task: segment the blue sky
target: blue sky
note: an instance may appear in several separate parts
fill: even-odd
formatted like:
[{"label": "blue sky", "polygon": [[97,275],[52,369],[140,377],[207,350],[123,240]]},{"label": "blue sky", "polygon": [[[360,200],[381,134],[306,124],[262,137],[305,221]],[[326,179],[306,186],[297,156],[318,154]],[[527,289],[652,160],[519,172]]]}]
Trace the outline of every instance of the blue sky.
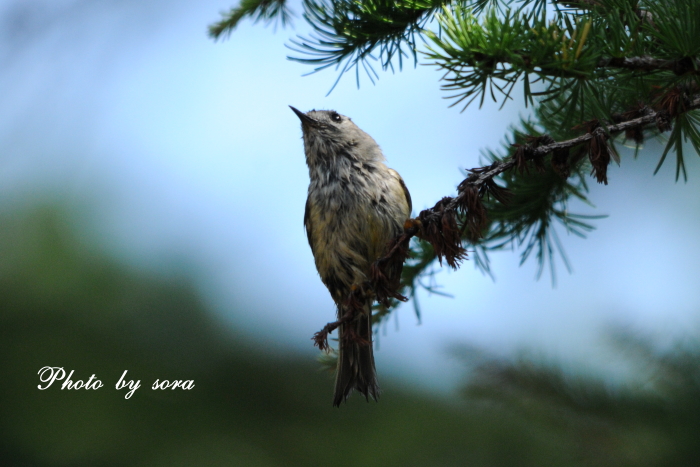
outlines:
[{"label": "blue sky", "polygon": [[[346,76],[330,95],[326,96],[337,75],[331,70],[307,76],[310,67],[285,59],[289,51],[284,45],[296,31],[244,24],[226,41],[214,43],[206,35],[206,26],[232,4],[228,1],[112,1],[108,2],[0,0],[0,20],[5,25],[0,44],[0,142],[3,149],[0,191],[4,207],[52,196],[86,210],[78,216],[87,233],[124,261],[160,271],[190,269],[208,302],[225,323],[240,327],[278,350],[290,349],[316,355],[309,337],[334,316],[333,303],[317,275],[301,224],[308,181],[298,119],[289,109],[332,108],[351,118],[379,142],[391,166],[401,173],[411,191],[415,213],[454,191],[463,169],[478,166],[481,149],[496,147],[510,124],[527,111],[517,97],[500,111],[496,105],[474,106],[461,113],[450,105],[439,88],[440,72],[427,66],[382,73],[375,86],[365,79],[357,90],[353,76]],[[404,382],[447,391],[462,375],[460,364],[445,353],[450,344],[470,344],[507,356],[525,347],[614,376],[621,369],[603,336],[610,325],[626,326],[664,340],[698,330],[700,251],[696,240],[700,217],[698,157],[687,155],[690,183],[674,183],[672,162],[652,176],[661,149],[651,141],[637,160],[624,153],[621,167],[610,167],[610,186],[599,186],[590,178],[591,198],[597,208],[572,205],[573,212],[609,215],[586,240],[561,234],[574,271],[570,276],[559,263],[558,287],[553,289],[547,276],[535,282],[536,264],[531,261],[520,267],[517,251],[492,255],[495,282],[479,273],[469,261],[457,272],[442,271],[436,279],[454,298],[420,295],[423,320],[419,326],[410,305],[403,306],[379,334],[378,373],[399,376]],[[305,33],[306,27],[297,17],[296,32]]]}]

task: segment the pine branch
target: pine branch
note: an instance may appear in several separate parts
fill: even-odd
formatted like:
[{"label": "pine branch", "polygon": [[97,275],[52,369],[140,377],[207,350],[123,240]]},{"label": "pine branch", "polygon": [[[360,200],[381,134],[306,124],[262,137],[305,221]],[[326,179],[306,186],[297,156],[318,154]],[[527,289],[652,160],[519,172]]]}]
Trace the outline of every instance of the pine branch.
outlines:
[{"label": "pine branch", "polygon": [[601,59],[598,63],[598,67],[605,68],[613,67],[636,71],[642,71],[649,72],[666,70],[671,71],[678,76],[686,74],[700,75],[700,62],[687,57],[676,60],[668,60],[660,59],[648,56],[626,58],[622,57],[614,57]]},{"label": "pine branch", "polygon": [[[606,5],[600,0],[553,0],[553,4],[562,4],[568,7],[583,10],[590,10],[596,8],[604,9],[605,8],[610,9],[610,7]],[[633,11],[639,19],[645,21],[654,28],[653,15],[648,10],[637,7]],[[613,7],[613,11],[617,8]]]},{"label": "pine branch", "polygon": [[[661,71],[672,71],[677,77],[685,74],[700,75],[700,61],[687,57],[675,60],[668,60],[647,56],[633,57],[603,57],[597,63],[596,68],[616,68],[634,71],[652,72]],[[492,57],[480,52],[471,52],[471,57],[462,59],[463,61],[459,68],[466,66],[477,66],[481,63],[486,63],[495,68],[496,65],[525,66],[530,69],[540,68],[535,72],[543,76],[548,74],[538,63],[534,62],[532,54],[526,53],[513,53],[508,57]],[[552,70],[551,76],[565,76],[569,74],[558,70]],[[457,71],[458,67],[449,65],[445,66],[435,63],[439,66],[453,72]],[[444,58],[435,54],[430,58]]]},{"label": "pine branch", "polygon": [[344,0],[305,0],[303,4],[304,8],[304,17],[313,30],[308,37],[297,36],[288,47],[299,55],[288,57],[289,59],[314,66],[314,72],[336,65],[341,70],[337,80],[346,72],[355,68],[357,82],[359,87],[360,71],[360,64],[372,82],[379,77],[368,58],[375,59],[374,52],[379,51],[379,61],[382,69],[394,69],[394,60],[398,61],[398,68],[402,69],[404,60],[409,59],[417,65],[417,40],[422,33],[424,25],[429,22],[436,10],[443,6],[446,0],[368,0],[364,1]]},{"label": "pine branch", "polygon": [[286,0],[241,0],[240,4],[226,12],[221,13],[222,19],[219,21],[210,25],[208,29],[208,34],[212,39],[217,40],[225,36],[229,36],[243,18],[249,16],[256,22],[263,20],[268,23],[275,21],[280,21],[283,27],[290,21],[292,14],[286,4]]},{"label": "pine branch", "polygon": [[602,6],[599,0],[569,0],[563,1],[559,0],[555,0],[555,3],[561,3],[570,7],[583,8],[598,7]]},{"label": "pine branch", "polygon": [[[436,255],[441,262],[443,257],[452,269],[457,269],[461,261],[466,258],[466,251],[462,245],[463,234],[468,230],[472,239],[477,241],[487,223],[487,213],[482,198],[488,194],[504,204],[508,202],[509,193],[495,183],[494,178],[515,167],[523,171],[529,161],[542,165],[542,158],[551,153],[555,155],[565,153],[572,148],[588,143],[588,152],[595,176],[599,182],[607,184],[606,170],[611,157],[616,157],[607,142],[611,136],[624,132],[628,134],[642,130],[653,123],[659,131],[670,130],[672,120],[689,111],[700,109],[700,94],[696,94],[679,108],[677,100],[672,108],[665,104],[666,100],[662,99],[658,109],[644,107],[613,117],[620,122],[605,125],[595,121],[582,124],[589,130],[584,134],[565,141],[557,142],[547,135],[531,138],[528,144],[516,145],[515,153],[510,157],[489,165],[469,170],[470,174],[459,184],[457,197],[444,197],[433,207],[422,211],[417,218],[407,221],[404,232],[392,240],[386,254],[372,265],[372,288],[375,292],[377,301],[387,306],[392,298],[405,298],[389,284],[383,272],[387,266],[399,262],[403,263],[409,255],[408,244],[413,236],[426,240],[433,246]],[[464,220],[461,227],[457,225],[456,219],[460,214]],[[552,164],[556,164],[555,156]]]}]

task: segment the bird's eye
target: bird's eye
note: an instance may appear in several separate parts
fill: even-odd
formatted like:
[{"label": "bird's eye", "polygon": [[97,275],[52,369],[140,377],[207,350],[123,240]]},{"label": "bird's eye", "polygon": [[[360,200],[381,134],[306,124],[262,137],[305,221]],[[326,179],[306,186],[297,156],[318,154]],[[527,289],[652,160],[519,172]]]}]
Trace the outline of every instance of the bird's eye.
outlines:
[{"label": "bird's eye", "polygon": [[341,122],[341,117],[337,112],[336,114],[335,112],[331,114],[331,120],[337,123]]}]

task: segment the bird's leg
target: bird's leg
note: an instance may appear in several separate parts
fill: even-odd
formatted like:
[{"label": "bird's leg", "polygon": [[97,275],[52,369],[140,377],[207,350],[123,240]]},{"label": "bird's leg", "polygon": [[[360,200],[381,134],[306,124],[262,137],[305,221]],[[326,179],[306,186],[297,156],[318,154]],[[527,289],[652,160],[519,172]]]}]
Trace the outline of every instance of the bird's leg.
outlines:
[{"label": "bird's leg", "polygon": [[[312,338],[314,345],[319,347],[320,350],[329,350],[328,335],[343,324],[350,323],[355,320],[364,313],[366,309],[365,304],[367,300],[372,300],[371,285],[369,281],[356,285],[352,285],[347,298],[340,306],[344,312],[337,321],[327,323],[322,330],[314,334]],[[347,326],[343,336],[340,337],[355,343],[359,343],[365,345],[369,345],[370,343],[358,336],[353,326]]]}]

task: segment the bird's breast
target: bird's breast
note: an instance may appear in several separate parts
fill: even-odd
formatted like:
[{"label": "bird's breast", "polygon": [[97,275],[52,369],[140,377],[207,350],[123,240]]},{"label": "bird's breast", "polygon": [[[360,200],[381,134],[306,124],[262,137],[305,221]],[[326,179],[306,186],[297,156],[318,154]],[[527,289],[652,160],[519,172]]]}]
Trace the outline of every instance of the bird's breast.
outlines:
[{"label": "bird's breast", "polygon": [[404,222],[409,216],[407,202],[399,182],[388,170],[374,167],[370,169],[360,167],[354,171],[341,171],[312,178],[309,188],[307,228],[310,234],[316,265],[320,275],[330,290],[332,284],[344,284],[345,288],[368,279],[370,264],[384,253],[387,243],[395,236],[402,232]]}]

